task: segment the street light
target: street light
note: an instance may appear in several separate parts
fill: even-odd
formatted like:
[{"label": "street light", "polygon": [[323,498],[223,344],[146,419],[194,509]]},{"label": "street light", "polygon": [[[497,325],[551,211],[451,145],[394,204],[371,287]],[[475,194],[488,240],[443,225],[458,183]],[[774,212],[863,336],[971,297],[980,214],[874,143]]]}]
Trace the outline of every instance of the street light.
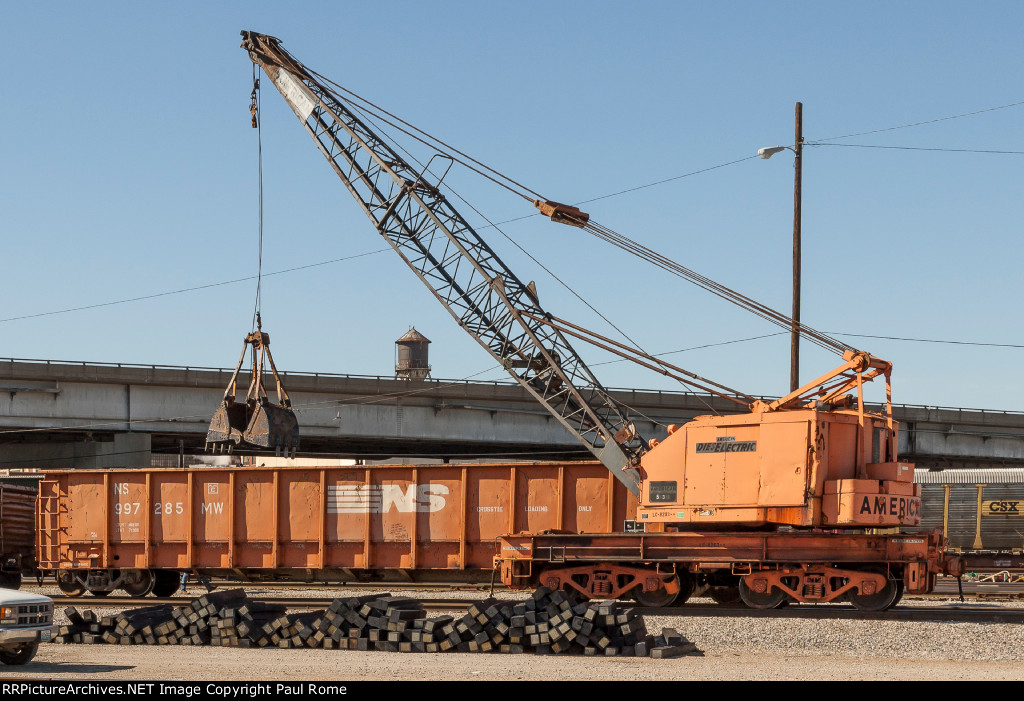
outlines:
[{"label": "street light", "polygon": [[795,152],[795,150],[790,147],[784,146],[777,146],[773,147],[766,147],[758,150],[757,155],[766,160],[770,158],[770,157],[787,149]]},{"label": "street light", "polygon": [[795,174],[794,187],[793,261],[793,290],[792,313],[793,325],[791,335],[791,392],[799,388],[799,332],[800,310],[801,242],[802,147],[804,142],[802,134],[802,103],[795,103],[795,147],[781,146],[760,148],[757,153],[763,159],[768,159],[772,156],[785,150],[790,150],[795,154],[794,165]]}]

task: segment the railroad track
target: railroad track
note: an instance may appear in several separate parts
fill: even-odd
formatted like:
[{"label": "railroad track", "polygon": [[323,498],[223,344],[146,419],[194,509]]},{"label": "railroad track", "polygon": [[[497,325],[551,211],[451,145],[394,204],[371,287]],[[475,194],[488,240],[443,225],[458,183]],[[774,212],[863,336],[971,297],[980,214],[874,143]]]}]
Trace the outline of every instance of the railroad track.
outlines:
[{"label": "railroad track", "polygon": [[[239,587],[250,589],[266,588],[271,589],[329,589],[333,588],[378,590],[465,591],[469,592],[490,590],[492,586],[489,582],[442,582],[374,581],[242,581],[235,579],[224,579],[214,578],[209,581],[216,589]],[[507,587],[496,582],[492,587],[496,591],[507,591]],[[193,580],[188,586],[199,592],[201,585]]]},{"label": "railroad track", "polygon": [[[691,604],[679,607],[656,608],[640,607],[628,602],[620,603],[643,615],[655,616],[754,618],[837,620],[937,621],[970,622],[1024,623],[1024,609],[1005,608],[991,605],[960,605],[943,607],[921,606],[902,606],[883,612],[865,612],[845,605],[793,605],[780,609],[759,610],[740,606],[707,605]],[[54,596],[56,610],[69,606],[92,608],[136,608],[163,604],[187,605],[191,599],[184,597],[156,598],[101,597],[85,596],[80,597]],[[250,598],[283,604],[293,610],[316,610],[328,608],[334,600],[326,598],[257,597]],[[474,600],[464,598],[434,598],[420,600],[425,611],[457,611],[466,609]]]},{"label": "railroad track", "polygon": [[[191,603],[193,597],[168,597],[164,598],[146,597],[133,598],[129,597],[61,596],[63,595],[52,596],[56,611],[68,606],[80,606],[91,609],[104,608],[139,608],[166,604],[178,606],[186,606]],[[254,596],[250,594],[249,599],[283,604],[290,609],[301,610],[316,610],[328,608],[334,600],[333,598],[299,598]],[[430,611],[464,610],[476,600],[463,598],[451,599],[439,599],[420,600],[424,609]]]},{"label": "railroad track", "polygon": [[971,606],[961,605],[950,607],[901,606],[882,612],[864,612],[850,606],[826,604],[822,605],[791,605],[781,609],[760,610],[737,606],[707,605],[688,605],[681,607],[659,608],[633,607],[634,611],[643,615],[656,616],[758,618],[832,620],[938,621],[970,622],[1024,623],[1024,609],[1001,608],[990,605]]},{"label": "railroad track", "polygon": [[[1024,598],[1024,584],[1013,582],[971,582],[965,581],[962,586],[965,597],[994,600],[1011,600]],[[930,597],[945,597],[958,596],[959,592],[955,579],[943,578],[938,581],[934,590]]]}]

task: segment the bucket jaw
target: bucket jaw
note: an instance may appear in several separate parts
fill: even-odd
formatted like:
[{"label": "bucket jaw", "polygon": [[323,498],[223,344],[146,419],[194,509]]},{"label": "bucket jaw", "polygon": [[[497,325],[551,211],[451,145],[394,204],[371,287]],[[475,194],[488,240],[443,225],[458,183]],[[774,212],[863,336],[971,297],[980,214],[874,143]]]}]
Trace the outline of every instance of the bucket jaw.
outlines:
[{"label": "bucket jaw", "polygon": [[[242,352],[222,400],[212,416],[206,439],[206,449],[215,452],[232,452],[237,448],[273,449],[276,455],[295,456],[299,443],[299,427],[287,393],[284,388],[269,350],[269,334],[259,330],[245,336]],[[250,345],[252,361],[251,378],[244,400],[237,401],[237,379]],[[277,403],[270,400],[263,382],[266,362],[268,363],[276,384]]]}]

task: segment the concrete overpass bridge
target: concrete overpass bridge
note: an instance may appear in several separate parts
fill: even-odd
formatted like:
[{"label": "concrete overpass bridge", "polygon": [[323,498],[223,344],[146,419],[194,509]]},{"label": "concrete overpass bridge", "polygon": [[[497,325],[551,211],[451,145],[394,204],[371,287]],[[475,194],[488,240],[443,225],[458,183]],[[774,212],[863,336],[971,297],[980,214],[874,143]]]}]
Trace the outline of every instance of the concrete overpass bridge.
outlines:
[{"label": "concrete overpass bridge", "polygon": [[[232,374],[226,369],[0,358],[0,469],[174,465],[180,451],[187,455],[201,454],[208,422]],[[472,382],[460,380],[406,380],[385,377],[294,372],[282,373],[300,423],[302,455],[321,459],[345,457],[369,460],[425,458],[560,459],[587,458],[590,453],[520,387],[512,382]],[[899,455],[923,468],[1024,466],[1024,413],[898,404],[894,409],[901,426]],[[712,412],[733,413],[736,406],[715,397],[687,392],[647,390],[612,390],[618,399],[636,410],[639,430],[646,437],[665,437],[665,425]]]}]

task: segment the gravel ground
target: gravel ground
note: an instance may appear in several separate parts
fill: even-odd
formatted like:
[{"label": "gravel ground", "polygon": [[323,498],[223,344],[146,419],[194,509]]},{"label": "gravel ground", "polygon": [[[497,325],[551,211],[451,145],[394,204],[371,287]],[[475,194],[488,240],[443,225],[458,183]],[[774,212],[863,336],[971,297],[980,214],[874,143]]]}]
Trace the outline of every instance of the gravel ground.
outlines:
[{"label": "gravel ground", "polygon": [[[104,679],[187,680],[253,680],[253,669],[260,669],[260,680],[327,680],[346,681],[403,680],[839,680],[856,679],[911,680],[1024,680],[1024,670],[1018,661],[1024,645],[1024,627],[1015,624],[695,617],[646,615],[647,629],[658,633],[663,626],[675,628],[695,643],[705,656],[667,660],[519,655],[447,654],[408,654],[307,649],[301,650],[43,644],[35,660],[24,667],[4,667],[2,676],[94,681]],[[339,596],[347,593],[338,589],[258,589],[263,596]],[[409,596],[481,599],[485,593],[441,591],[417,591]],[[943,601],[907,599],[902,606],[935,605]],[[520,598],[519,594],[499,591],[498,598]],[[53,593],[48,588],[29,588],[34,591]],[[96,607],[97,613],[117,612]],[[190,594],[198,596],[202,589],[193,589]]]}]

